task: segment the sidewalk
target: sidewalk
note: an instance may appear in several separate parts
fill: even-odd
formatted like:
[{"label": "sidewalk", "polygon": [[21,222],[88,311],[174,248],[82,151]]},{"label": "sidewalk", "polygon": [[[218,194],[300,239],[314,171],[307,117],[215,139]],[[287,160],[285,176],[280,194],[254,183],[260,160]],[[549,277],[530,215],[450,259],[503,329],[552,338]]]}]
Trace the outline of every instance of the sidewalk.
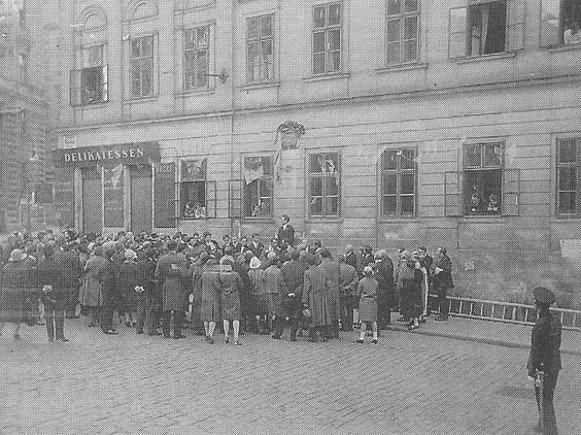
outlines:
[{"label": "sidewalk", "polygon": [[[520,325],[450,316],[449,321],[439,322],[434,320],[435,315],[428,317],[425,324],[420,324],[419,330],[409,331],[403,322],[397,322],[400,313],[392,313],[392,321],[387,330],[457,339],[468,341],[472,341],[513,348],[530,348],[532,326]],[[562,330],[562,336],[561,353],[570,355],[581,356],[581,331]]]}]

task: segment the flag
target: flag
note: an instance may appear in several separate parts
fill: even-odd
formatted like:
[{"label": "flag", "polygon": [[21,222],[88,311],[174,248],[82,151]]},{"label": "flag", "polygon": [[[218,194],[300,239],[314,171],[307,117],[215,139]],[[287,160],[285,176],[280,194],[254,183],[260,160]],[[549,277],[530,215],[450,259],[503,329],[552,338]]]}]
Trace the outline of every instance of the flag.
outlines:
[{"label": "flag", "polygon": [[199,180],[205,180],[206,176],[206,159],[199,160],[190,160],[182,161],[182,172],[181,177],[182,181]]},{"label": "flag", "polygon": [[110,169],[105,167],[104,176],[104,183],[110,183],[115,190],[121,182],[122,182],[121,178],[123,171],[123,166],[124,165],[120,164]]},{"label": "flag", "polygon": [[263,162],[261,157],[248,157],[244,159],[244,167],[243,174],[246,184],[249,184],[256,180],[261,178],[264,174]]}]

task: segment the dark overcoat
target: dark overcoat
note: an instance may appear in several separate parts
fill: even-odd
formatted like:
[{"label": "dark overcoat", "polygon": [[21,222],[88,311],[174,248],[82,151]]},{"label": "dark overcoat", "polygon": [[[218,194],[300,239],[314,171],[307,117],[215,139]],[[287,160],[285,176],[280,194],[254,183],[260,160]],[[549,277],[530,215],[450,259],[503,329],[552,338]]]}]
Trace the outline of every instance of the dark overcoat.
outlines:
[{"label": "dark overcoat", "polygon": [[163,311],[177,310],[184,311],[187,304],[187,298],[185,286],[183,280],[188,278],[187,260],[184,255],[173,252],[170,252],[160,258],[157,265],[155,276],[163,281],[162,287],[163,301]]},{"label": "dark overcoat", "polygon": [[319,267],[313,266],[308,269],[304,274],[304,282],[302,298],[302,302],[308,305],[311,313],[309,328],[331,325],[331,316],[329,311],[328,298],[328,281],[324,269]]}]

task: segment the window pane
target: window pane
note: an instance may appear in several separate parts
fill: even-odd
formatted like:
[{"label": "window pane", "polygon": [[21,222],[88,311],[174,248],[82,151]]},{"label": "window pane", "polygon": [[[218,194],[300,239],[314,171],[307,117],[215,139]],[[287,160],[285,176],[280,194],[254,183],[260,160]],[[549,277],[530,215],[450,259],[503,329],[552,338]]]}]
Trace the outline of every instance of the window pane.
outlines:
[{"label": "window pane", "polygon": [[404,196],[400,198],[401,206],[401,214],[407,216],[414,215],[415,213],[415,198],[412,196]]},{"label": "window pane", "polygon": [[341,4],[339,3],[335,3],[337,4],[333,4],[329,5],[329,24],[330,26],[335,25],[339,25],[341,22]]},{"label": "window pane", "polygon": [[259,18],[249,18],[247,21],[247,38],[258,38],[260,33],[260,23]]},{"label": "window pane", "polygon": [[388,15],[398,14],[401,13],[401,9],[402,1],[400,0],[388,0]]},{"label": "window pane", "polygon": [[260,50],[259,43],[257,42],[249,42],[247,46],[247,61],[250,63],[255,63],[259,61],[259,54]]},{"label": "window pane", "polygon": [[566,214],[577,213],[576,200],[576,193],[568,192],[559,192],[559,213]]},{"label": "window pane", "polygon": [[577,191],[577,168],[559,168],[559,191]]},{"label": "window pane", "polygon": [[268,36],[272,35],[272,18],[271,14],[266,16],[262,17],[262,36]]},{"label": "window pane", "polygon": [[191,49],[195,47],[195,31],[193,30],[186,30],[185,33],[185,49]]},{"label": "window pane", "polygon": [[484,166],[500,166],[502,162],[501,159],[503,148],[498,144],[489,144],[484,146]]},{"label": "window pane", "polygon": [[324,162],[323,155],[319,154],[312,154],[310,157],[310,173],[321,173],[323,172]]},{"label": "window pane", "polygon": [[403,149],[405,150],[401,150],[401,168],[404,169],[414,169],[416,168],[415,157],[415,150],[413,149]]},{"label": "window pane", "polygon": [[260,196],[262,197],[266,197],[270,198],[272,195],[272,181],[269,179],[261,179],[259,184],[260,188]]},{"label": "window pane", "polygon": [[333,195],[338,195],[338,185],[336,175],[331,175],[326,177],[326,185],[325,194],[328,195],[335,196]]},{"label": "window pane", "polygon": [[190,89],[194,87],[195,87],[195,76],[196,78],[194,71],[186,71],[184,78],[184,83],[185,89]]},{"label": "window pane", "polygon": [[325,198],[326,205],[325,210],[325,214],[326,216],[330,216],[337,215],[338,213],[338,197],[329,197]]},{"label": "window pane", "polygon": [[194,53],[196,52],[191,51],[189,51],[184,53],[184,68],[186,71],[190,71],[194,69],[195,65],[195,58]]},{"label": "window pane", "polygon": [[259,216],[271,216],[271,199],[269,198],[261,198]]},{"label": "window pane", "polygon": [[326,47],[325,46],[325,32],[317,32],[313,34],[313,51],[314,53],[318,53],[325,52]]},{"label": "window pane", "polygon": [[336,50],[341,48],[341,32],[338,28],[337,30],[332,30],[328,32],[329,44],[329,49],[332,50]]},{"label": "window pane", "polygon": [[577,160],[576,144],[575,140],[563,140],[559,142],[559,163],[571,163]]},{"label": "window pane", "polygon": [[141,56],[144,57],[151,57],[153,54],[153,37],[149,36],[149,37],[140,38],[142,39],[142,51]]},{"label": "window pane", "polygon": [[142,95],[150,95],[152,92],[152,65],[150,61],[146,61],[142,67]]},{"label": "window pane", "polygon": [[262,41],[262,56],[264,61],[270,62],[272,61],[273,49],[273,43],[272,39],[270,39]]},{"label": "window pane", "polygon": [[310,195],[314,197],[317,196],[322,196],[322,178],[320,177],[315,177],[310,179]]},{"label": "window pane", "polygon": [[272,175],[273,173],[273,161],[271,157],[262,157],[261,160],[262,160],[262,164],[263,170],[265,175]]},{"label": "window pane", "polygon": [[329,54],[330,58],[329,72],[330,71],[339,71],[341,68],[341,59],[340,52],[336,51]]},{"label": "window pane", "polygon": [[418,11],[418,0],[405,0],[404,11],[405,12],[411,12]]},{"label": "window pane", "polygon": [[397,19],[399,20],[389,20],[387,23],[387,41],[390,42],[399,42],[400,40],[400,30],[401,20]]},{"label": "window pane", "polygon": [[383,199],[383,208],[384,214],[395,214],[397,211],[397,203],[396,196],[394,195],[390,195],[388,196],[384,196]]},{"label": "window pane", "polygon": [[320,6],[322,7],[318,7],[314,8],[314,28],[318,28],[325,27],[326,23],[325,16],[325,6]]},{"label": "window pane", "polygon": [[415,174],[402,174],[401,177],[401,194],[413,194],[415,191]]},{"label": "window pane", "polygon": [[322,209],[323,211],[322,202],[322,197],[312,197],[310,203],[310,211],[311,215],[322,215]]},{"label": "window pane", "polygon": [[390,150],[384,152],[383,167],[386,170],[395,170],[397,167],[397,155],[398,151],[396,150]]},{"label": "window pane", "polygon": [[466,156],[465,166],[475,167],[479,167],[482,165],[481,156],[481,145],[466,145],[466,151],[465,158]]},{"label": "window pane", "polygon": [[140,56],[141,50],[141,46],[140,39],[133,39],[131,42],[131,57],[134,58],[139,58]]},{"label": "window pane", "polygon": [[383,179],[383,193],[386,194],[396,194],[397,192],[397,176],[394,172],[393,174],[384,174]]},{"label": "window pane", "polygon": [[202,28],[198,28],[197,31],[197,46],[200,47],[205,47],[208,45],[209,29],[208,27],[204,27]]},{"label": "window pane", "polygon": [[408,40],[411,39],[417,39],[418,29],[418,18],[416,17],[409,17],[404,20],[404,39]]}]

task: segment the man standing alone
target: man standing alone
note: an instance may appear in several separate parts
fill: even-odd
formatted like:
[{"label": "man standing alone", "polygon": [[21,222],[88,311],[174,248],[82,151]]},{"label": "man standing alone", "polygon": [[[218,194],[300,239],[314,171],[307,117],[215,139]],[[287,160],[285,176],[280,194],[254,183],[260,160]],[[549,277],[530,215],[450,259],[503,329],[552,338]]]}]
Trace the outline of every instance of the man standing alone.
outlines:
[{"label": "man standing alone", "polygon": [[555,302],[555,295],[549,290],[543,287],[536,287],[533,292],[538,313],[538,318],[532,330],[532,344],[527,367],[529,379],[534,382],[537,404],[539,411],[539,420],[535,430],[544,435],[557,435],[557,430],[553,399],[559,371],[562,369],[560,353],[561,335],[561,324],[557,316],[553,316],[549,306]]},{"label": "man standing alone", "polygon": [[294,246],[295,231],[293,227],[289,223],[291,218],[287,215],[282,215],[282,226],[278,229],[277,234],[277,239],[279,244],[284,241],[289,246]]}]

